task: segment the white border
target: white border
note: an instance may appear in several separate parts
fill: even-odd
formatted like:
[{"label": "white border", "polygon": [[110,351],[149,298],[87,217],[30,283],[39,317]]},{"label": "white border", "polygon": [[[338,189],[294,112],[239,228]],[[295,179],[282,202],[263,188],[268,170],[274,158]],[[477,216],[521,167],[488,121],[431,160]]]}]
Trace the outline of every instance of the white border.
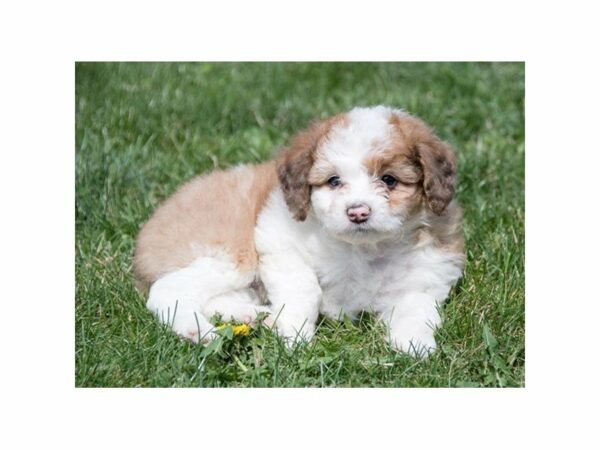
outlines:
[{"label": "white border", "polygon": [[[594,134],[598,121],[598,66],[594,42],[599,42],[596,14],[583,1],[557,2],[386,2],[378,0],[357,4],[306,0],[301,3],[223,1],[209,7],[198,2],[128,2],[111,0],[91,5],[80,2],[33,2],[1,7],[3,53],[2,86],[2,193],[3,207],[2,250],[4,322],[1,331],[4,365],[2,370],[4,433],[0,439],[27,447],[43,445],[152,448],[238,445],[253,448],[312,446],[319,448],[396,446],[401,447],[517,448],[543,445],[583,447],[593,439],[594,414],[586,412],[596,397],[598,292],[593,283],[598,277],[597,203],[598,145]],[[155,390],[74,389],[73,333],[74,60],[527,60],[527,211],[527,388],[496,390],[449,389]]]}]

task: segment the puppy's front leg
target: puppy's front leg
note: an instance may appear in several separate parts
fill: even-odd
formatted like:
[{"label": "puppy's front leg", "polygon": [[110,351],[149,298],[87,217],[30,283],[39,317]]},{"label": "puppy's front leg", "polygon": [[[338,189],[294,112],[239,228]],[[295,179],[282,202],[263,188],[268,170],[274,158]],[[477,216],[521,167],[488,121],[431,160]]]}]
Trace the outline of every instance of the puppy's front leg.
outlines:
[{"label": "puppy's front leg", "polygon": [[416,292],[405,292],[399,294],[392,300],[387,303],[380,315],[381,318],[388,327],[389,342],[396,350],[408,353],[414,356],[426,356],[437,348],[434,336],[435,328],[442,322],[437,308],[438,303],[431,294]]},{"label": "puppy's front leg", "polygon": [[273,314],[276,319],[275,325],[278,333],[291,344],[298,339],[308,341],[314,336],[322,292],[315,273],[311,267],[297,254],[290,250],[286,252],[263,254],[260,258],[260,274],[272,306]]}]

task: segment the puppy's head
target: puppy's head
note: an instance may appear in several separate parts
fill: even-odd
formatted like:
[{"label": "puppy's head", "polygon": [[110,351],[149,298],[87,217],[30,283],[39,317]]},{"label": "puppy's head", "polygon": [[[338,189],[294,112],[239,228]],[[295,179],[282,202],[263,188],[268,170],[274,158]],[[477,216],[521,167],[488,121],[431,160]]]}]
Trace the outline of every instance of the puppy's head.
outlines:
[{"label": "puppy's head", "polygon": [[398,110],[380,106],[372,108],[356,108],[351,111],[314,124],[296,135],[278,159],[278,175],[285,200],[296,220],[303,221],[310,212],[331,235],[349,242],[375,242],[401,232],[408,220],[426,209],[437,215],[443,215],[454,194],[455,178],[455,157],[449,146],[441,141],[423,122]]}]

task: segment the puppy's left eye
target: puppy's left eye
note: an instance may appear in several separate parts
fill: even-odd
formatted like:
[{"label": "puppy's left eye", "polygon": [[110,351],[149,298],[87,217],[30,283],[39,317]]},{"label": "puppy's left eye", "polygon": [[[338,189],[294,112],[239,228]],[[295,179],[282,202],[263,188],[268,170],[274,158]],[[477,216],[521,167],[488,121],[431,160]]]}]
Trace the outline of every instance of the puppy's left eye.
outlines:
[{"label": "puppy's left eye", "polygon": [[393,188],[398,182],[398,180],[392,176],[390,175],[385,175],[381,177],[381,179],[389,188]]},{"label": "puppy's left eye", "polygon": [[341,180],[339,176],[332,176],[332,177],[328,179],[328,184],[332,187],[337,187],[341,184]]}]

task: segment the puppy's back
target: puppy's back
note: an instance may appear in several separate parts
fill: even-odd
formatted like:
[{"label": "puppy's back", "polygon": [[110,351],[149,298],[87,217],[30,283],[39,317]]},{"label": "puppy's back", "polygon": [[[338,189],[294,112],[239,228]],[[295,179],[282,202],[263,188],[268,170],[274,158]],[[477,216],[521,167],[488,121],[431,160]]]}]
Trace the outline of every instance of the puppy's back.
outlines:
[{"label": "puppy's back", "polygon": [[257,216],[269,194],[277,184],[277,180],[274,162],[270,161],[256,166],[240,166],[224,171],[217,171],[197,177],[182,186],[157,209],[141,230],[137,239],[134,260],[134,269],[138,286],[141,290],[146,291],[152,283],[165,274],[189,265],[198,257],[212,255],[216,252],[226,252],[242,272],[254,271],[258,262],[254,243],[254,230]]}]

